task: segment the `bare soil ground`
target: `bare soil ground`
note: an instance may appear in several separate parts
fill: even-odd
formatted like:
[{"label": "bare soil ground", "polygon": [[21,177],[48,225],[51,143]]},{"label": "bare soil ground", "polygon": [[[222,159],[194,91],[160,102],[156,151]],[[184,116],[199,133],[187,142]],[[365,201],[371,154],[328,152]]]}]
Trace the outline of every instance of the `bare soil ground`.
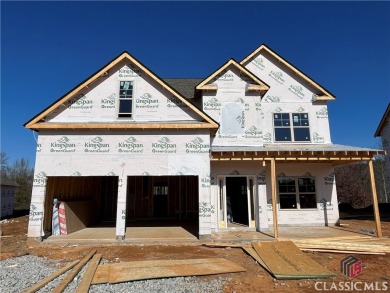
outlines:
[{"label": "bare soil ground", "polygon": [[[222,257],[242,265],[248,271],[241,273],[227,274],[212,276],[198,277],[207,280],[220,277],[231,279],[224,287],[224,292],[315,292],[315,282],[319,281],[328,283],[344,281],[363,282],[386,282],[390,283],[390,255],[354,255],[363,262],[363,273],[350,280],[340,272],[340,261],[349,254],[342,254],[309,252],[308,255],[337,275],[336,279],[316,280],[276,280],[270,275],[248,255],[239,248],[212,248],[196,245],[133,245],[125,244],[79,245],[64,246],[27,242],[27,231],[28,215],[11,219],[1,223],[2,232],[0,258],[2,260],[26,254],[34,255],[51,259],[65,259],[70,261],[81,258],[83,254],[95,248],[104,258],[114,262],[120,261],[166,259],[205,258],[210,257]],[[355,220],[343,220],[341,223],[348,224],[350,229],[358,231],[369,231],[375,229],[374,220]],[[382,221],[383,236],[390,237],[390,221]]]}]

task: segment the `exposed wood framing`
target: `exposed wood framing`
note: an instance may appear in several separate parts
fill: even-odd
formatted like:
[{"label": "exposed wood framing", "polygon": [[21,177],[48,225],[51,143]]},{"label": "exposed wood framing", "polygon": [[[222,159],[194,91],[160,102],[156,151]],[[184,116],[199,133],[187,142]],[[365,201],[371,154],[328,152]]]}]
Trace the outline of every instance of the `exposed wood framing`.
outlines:
[{"label": "exposed wood framing", "polygon": [[374,174],[373,163],[371,159],[368,163],[369,167],[370,179],[372,192],[373,204],[375,220],[376,225],[377,237],[380,238],[382,237],[382,233],[381,226],[379,210],[378,205],[377,194]]},{"label": "exposed wood framing", "polygon": [[278,226],[277,209],[277,205],[276,186],[276,164],[274,159],[271,159],[271,190],[272,200],[273,216],[274,236],[275,239],[277,239],[279,235],[278,230]]},{"label": "exposed wood framing", "polygon": [[196,87],[197,90],[205,90],[210,89],[209,86],[210,86],[208,83],[213,80],[212,79],[216,77],[224,70],[230,66],[232,66],[236,68],[241,72],[242,72],[247,75],[255,82],[260,86],[262,87],[262,91],[264,92],[268,90],[269,86],[267,85],[257,77],[239,63],[234,60],[235,59],[231,59],[223,65],[213,73],[209,76],[197,86]]},{"label": "exposed wood framing", "polygon": [[291,70],[298,76],[304,80],[309,84],[315,88],[322,93],[320,101],[333,100],[335,100],[335,97],[321,86],[313,80],[304,74],[296,68],[291,64],[285,60],[280,56],[271,50],[271,49],[264,45],[262,45],[254,51],[244,59],[240,62],[241,65],[246,66],[246,64],[252,60],[252,59],[263,51],[267,52],[267,53],[273,57],[279,62]]},{"label": "exposed wood framing", "polygon": [[127,123],[39,123],[32,126],[33,129],[184,129],[214,129],[214,127],[208,123],[200,123],[202,122],[194,123],[134,123],[131,122]]}]

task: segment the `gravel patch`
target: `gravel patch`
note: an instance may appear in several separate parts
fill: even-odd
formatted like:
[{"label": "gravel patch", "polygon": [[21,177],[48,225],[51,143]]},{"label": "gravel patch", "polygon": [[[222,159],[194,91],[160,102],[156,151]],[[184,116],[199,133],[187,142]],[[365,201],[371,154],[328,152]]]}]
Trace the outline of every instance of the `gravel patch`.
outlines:
[{"label": "gravel patch", "polygon": [[[174,278],[155,279],[120,283],[116,284],[100,284],[91,286],[89,292],[96,293],[115,292],[138,293],[142,292],[157,293],[163,293],[182,292],[184,293],[223,292],[223,284],[230,279],[220,277],[209,281],[202,281],[202,279],[197,277],[178,277]],[[11,259],[0,261],[0,293],[11,293],[22,292],[59,269],[67,263],[62,260],[50,260],[40,257],[26,255]],[[74,292],[81,280],[88,266],[84,266],[83,268],[74,279],[67,287],[64,292],[69,293]],[[69,272],[69,271],[55,279],[39,290],[40,293],[49,292],[54,289]],[[107,263],[107,260],[102,260],[101,263]]]}]

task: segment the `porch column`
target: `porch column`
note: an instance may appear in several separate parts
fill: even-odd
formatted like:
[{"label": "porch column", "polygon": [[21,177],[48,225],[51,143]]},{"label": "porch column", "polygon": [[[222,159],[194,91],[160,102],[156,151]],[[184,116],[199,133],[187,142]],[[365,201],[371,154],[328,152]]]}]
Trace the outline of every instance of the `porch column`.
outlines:
[{"label": "porch column", "polygon": [[377,237],[380,238],[382,237],[382,233],[381,226],[379,210],[378,205],[377,194],[375,182],[375,178],[374,173],[373,164],[372,160],[369,160],[368,165],[369,165],[369,169],[371,185],[372,192],[373,204],[375,220],[376,225]]},{"label": "porch column", "polygon": [[117,207],[116,228],[116,239],[119,240],[123,240],[125,239],[126,227],[126,216],[127,210],[126,212],[127,192],[127,176],[122,176],[124,177],[119,177],[118,184],[118,190]]},{"label": "porch column", "polygon": [[277,207],[276,188],[276,167],[275,160],[273,157],[271,160],[271,190],[272,200],[273,216],[274,234],[274,238],[277,239],[278,237],[278,226],[277,211]]}]

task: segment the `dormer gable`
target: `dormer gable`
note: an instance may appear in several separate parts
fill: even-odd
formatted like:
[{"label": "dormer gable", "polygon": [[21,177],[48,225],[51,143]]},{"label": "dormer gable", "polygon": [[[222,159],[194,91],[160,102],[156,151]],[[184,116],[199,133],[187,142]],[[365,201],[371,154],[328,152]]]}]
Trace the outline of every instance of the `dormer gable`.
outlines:
[{"label": "dormer gable", "polygon": [[[335,100],[335,96],[286,60],[265,45],[263,44],[251,53],[240,62],[241,65],[249,69],[260,78],[262,78],[262,74],[275,80],[277,83],[281,84],[285,83],[285,80],[289,78],[296,81],[288,85],[288,89],[297,96],[302,96],[302,92],[306,89],[312,93],[311,101],[315,102]],[[278,70],[277,68],[282,68],[282,70]]]},{"label": "dormer gable", "polygon": [[[127,52],[122,53],[41,112],[26,123],[25,127],[31,129],[93,129],[164,128],[202,128],[215,129],[219,126],[212,118],[196,107],[167,83]],[[121,109],[130,106],[127,112]]]}]

